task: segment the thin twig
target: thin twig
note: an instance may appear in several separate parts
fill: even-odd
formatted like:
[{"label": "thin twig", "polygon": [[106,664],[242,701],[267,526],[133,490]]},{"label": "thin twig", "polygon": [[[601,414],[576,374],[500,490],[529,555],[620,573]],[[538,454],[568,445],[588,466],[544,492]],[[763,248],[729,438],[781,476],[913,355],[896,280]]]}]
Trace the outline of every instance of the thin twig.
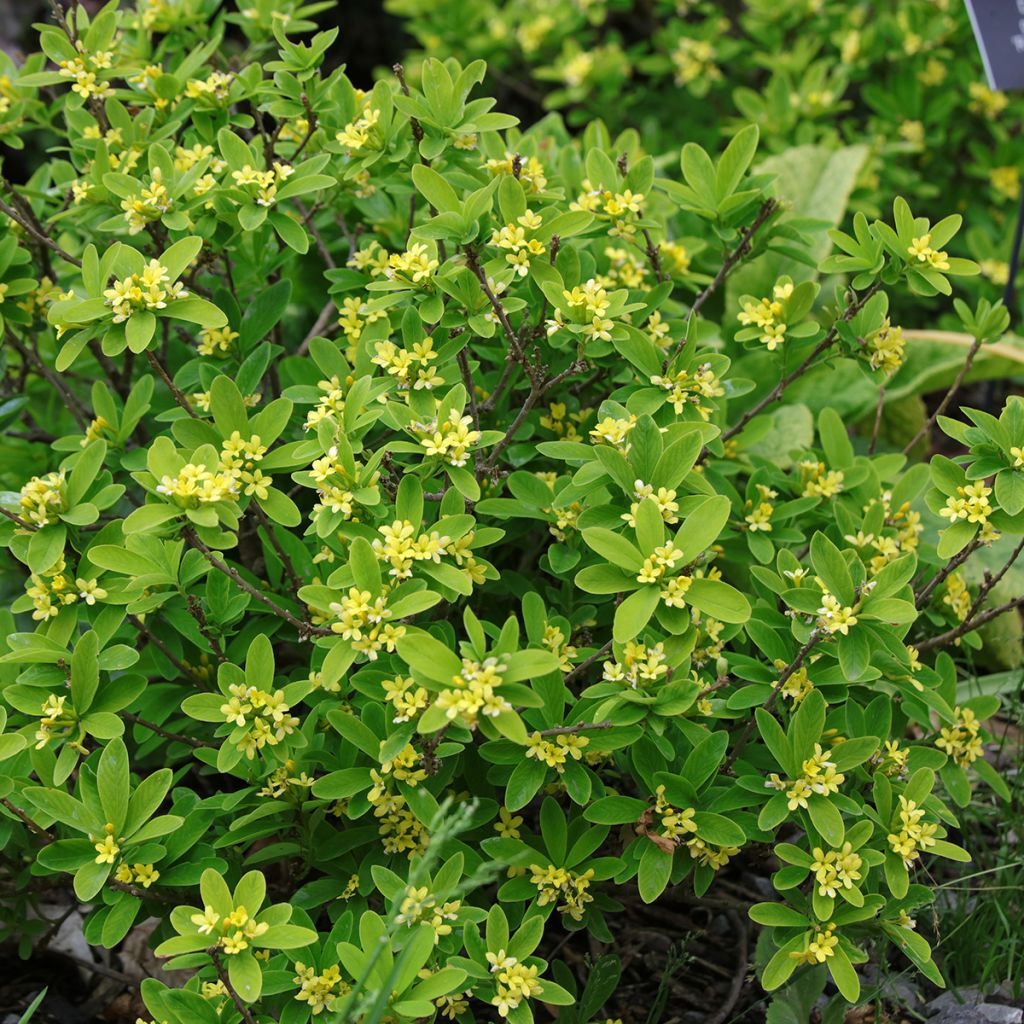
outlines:
[{"label": "thin twig", "polygon": [[597,662],[604,659],[612,649],[613,643],[610,639],[598,650],[584,661],[575,667],[564,677],[563,682],[566,686],[583,674],[587,669]]},{"label": "thin twig", "polygon": [[588,731],[603,730],[615,727],[615,723],[608,721],[602,721],[595,723],[579,723],[575,725],[555,727],[539,731],[542,737],[558,735],[568,735]]},{"label": "thin twig", "polygon": [[[707,300],[721,285],[736,266],[745,259],[751,250],[754,237],[775,212],[778,207],[778,201],[770,197],[762,204],[758,213],[754,220],[743,232],[738,243],[731,252],[727,254],[721,266],[712,281],[696,296],[688,314],[687,321],[697,315]],[[682,348],[685,338],[685,334],[666,359],[663,368],[663,372]]]},{"label": "thin twig", "polygon": [[82,268],[82,262],[78,259],[65,251],[62,247],[37,227],[5,201],[0,200],[0,210],[18,224],[38,242],[72,265],[78,268]]},{"label": "thin twig", "polygon": [[930,436],[930,432],[938,418],[945,410],[962,385],[973,364],[976,356],[982,345],[982,338],[975,338],[974,342],[968,351],[963,364],[955,380],[929,418],[906,445],[903,450],[903,454],[908,454],[922,437]]},{"label": "thin twig", "polygon": [[[793,660],[782,670],[773,690],[764,702],[762,706],[765,711],[770,712],[788,680],[801,666],[818,642],[822,640],[825,634],[814,629]],[[748,720],[743,732],[723,766],[722,771],[728,771],[739,757],[756,726],[756,717],[751,715]]]},{"label": "thin twig", "polygon": [[177,386],[153,352],[147,349],[146,356],[151,366],[158,374],[171,392],[177,404],[187,412],[191,418],[200,418],[184,394]]},{"label": "thin twig", "polygon": [[209,564],[228,577],[241,589],[265,605],[273,614],[287,622],[297,630],[300,639],[306,639],[310,636],[336,636],[332,630],[314,625],[301,619],[271,599],[247,581],[221,557],[217,555],[188,527],[183,532],[188,542],[200,552]]},{"label": "thin twig", "polygon": [[232,985],[227,972],[220,957],[217,947],[213,946],[207,951],[220,981],[227,991],[236,1009],[241,1015],[245,1024],[255,1024],[255,1020],[250,1009],[242,1000]]},{"label": "thin twig", "polygon": [[983,542],[976,537],[939,570],[932,579],[928,581],[915,596],[915,608],[922,609],[935,590],[939,586],[955,571],[968,560],[971,554],[980,547]]},{"label": "thin twig", "polygon": [[28,814],[5,797],[0,797],[0,803],[8,810],[17,817],[33,832],[48,842],[54,842],[56,837],[33,820]]},{"label": "thin twig", "polygon": [[32,523],[23,520],[17,515],[0,506],[0,514],[15,523],[20,527],[28,531],[33,532],[38,531],[38,526]]},{"label": "thin twig", "polygon": [[42,377],[53,387],[64,400],[66,406],[80,428],[83,432],[87,430],[89,418],[84,404],[54,371],[49,368],[38,354],[29,345],[23,344],[12,332],[6,331],[5,339],[19,354],[26,363],[31,363]]},{"label": "thin twig", "polygon": [[1003,604],[971,618],[967,619],[957,627],[937,636],[929,638],[916,644],[918,651],[925,651],[944,646],[956,640],[1006,613],[1024,606],[1024,594]]},{"label": "thin twig", "polygon": [[167,739],[183,743],[196,749],[210,746],[210,744],[187,736],[176,734],[136,714],[122,711],[119,715],[127,721],[149,730]]},{"label": "thin twig", "polygon": [[170,650],[164,642],[149,630],[138,616],[129,613],[126,620],[151,644],[165,656],[182,674],[195,680],[199,678],[195,670]]},{"label": "thin twig", "polygon": [[880,384],[872,432],[868,449],[868,456],[874,455],[877,446],[883,415],[885,395],[885,385]]},{"label": "thin twig", "polygon": [[754,418],[770,405],[779,400],[789,385],[807,372],[821,354],[831,348],[838,336],[838,325],[851,319],[881,287],[881,282],[876,282],[857,299],[849,303],[841,316],[832,326],[822,340],[798,367],[780,379],[773,389],[740,417],[739,421],[721,435],[722,442],[728,440],[737,434]]}]

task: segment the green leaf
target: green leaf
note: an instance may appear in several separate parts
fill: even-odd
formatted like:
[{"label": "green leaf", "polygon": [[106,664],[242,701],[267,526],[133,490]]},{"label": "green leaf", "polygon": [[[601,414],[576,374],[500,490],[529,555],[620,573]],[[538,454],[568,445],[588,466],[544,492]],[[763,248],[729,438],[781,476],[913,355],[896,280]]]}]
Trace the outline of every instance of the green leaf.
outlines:
[{"label": "green leaf", "polygon": [[253,1003],[259,999],[262,991],[263,977],[259,963],[248,949],[239,953],[223,957],[227,962],[228,974],[231,986],[243,1001],[247,1003]]},{"label": "green leaf", "polygon": [[115,841],[122,832],[127,816],[130,794],[128,753],[123,740],[119,737],[108,742],[100,755],[96,776],[97,788],[102,808],[107,822],[113,825]]},{"label": "green leaf", "polygon": [[613,637],[617,643],[625,643],[630,640],[637,639],[651,618],[660,601],[659,590],[654,586],[644,586],[627,597],[621,602],[615,612],[613,628]]},{"label": "green leaf", "polygon": [[686,602],[713,618],[725,623],[742,624],[750,618],[751,609],[748,601],[738,590],[720,580],[701,578],[693,578],[685,596]]},{"label": "green leaf", "polygon": [[640,839],[644,844],[639,863],[637,879],[639,895],[644,903],[652,903],[661,895],[668,883],[672,871],[673,855],[663,850],[653,842]]},{"label": "green leaf", "polygon": [[70,683],[72,702],[76,711],[80,716],[85,714],[91,706],[98,687],[99,679],[99,641],[96,632],[89,630],[78,640],[71,658],[70,675]]}]

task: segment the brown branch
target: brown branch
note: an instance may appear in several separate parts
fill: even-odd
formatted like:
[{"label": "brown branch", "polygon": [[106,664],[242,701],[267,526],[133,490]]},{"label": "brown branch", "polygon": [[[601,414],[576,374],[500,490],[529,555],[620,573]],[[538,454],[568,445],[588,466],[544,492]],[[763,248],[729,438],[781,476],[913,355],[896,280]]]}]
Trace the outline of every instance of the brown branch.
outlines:
[{"label": "brown branch", "polygon": [[[770,712],[788,680],[801,666],[818,642],[822,640],[825,634],[814,629],[793,660],[782,671],[771,693],[761,706],[765,711]],[[722,768],[723,772],[728,771],[739,757],[756,726],[756,717],[751,714],[736,745],[730,754]]]},{"label": "brown branch", "polygon": [[838,325],[851,319],[881,287],[881,282],[875,282],[863,295],[848,304],[842,315],[832,326],[822,340],[798,367],[782,378],[771,391],[740,417],[736,424],[721,435],[722,442],[728,440],[737,434],[754,418],[770,405],[779,400],[787,387],[808,371],[820,355],[829,349],[835,342],[838,336]]},{"label": "brown branch", "polygon": [[985,599],[988,595],[1002,579],[1017,560],[1024,549],[1024,538],[1022,538],[1000,570],[994,576],[987,572],[978,594],[969,611],[967,616],[968,620],[977,613]]},{"label": "brown branch", "polygon": [[245,1024],[255,1024],[255,1020],[250,1009],[242,1000],[231,984],[230,979],[221,959],[216,946],[207,950],[219,979],[227,991],[235,1008],[241,1015]]},{"label": "brown branch", "polygon": [[299,618],[267,596],[247,581],[221,557],[219,557],[199,538],[191,527],[186,527],[183,533],[187,541],[202,554],[209,564],[228,577],[241,589],[262,603],[275,615],[287,622],[297,630],[300,639],[306,639],[311,636],[336,636],[332,630],[314,625]]},{"label": "brown branch", "polygon": [[[81,261],[67,252],[26,216],[4,201],[0,199],[0,210],[18,224],[40,244],[52,251],[62,259],[78,268],[82,267]],[[6,181],[1,183],[6,186]]]},{"label": "brown branch", "polygon": [[151,366],[162,379],[172,394],[177,404],[187,412],[191,418],[200,418],[184,394],[177,386],[153,352],[147,349],[146,356]]},{"label": "brown branch", "polygon": [[[765,200],[753,222],[744,230],[735,248],[727,254],[719,270],[713,279],[695,298],[687,317],[687,322],[697,315],[707,300],[722,284],[735,267],[744,260],[751,251],[754,237],[776,211],[778,207],[778,201],[773,198]],[[663,373],[685,343],[685,336],[676,345],[663,364]]]},{"label": "brown branch", "polygon": [[927,639],[915,645],[919,651],[925,651],[944,646],[956,640],[1008,612],[1024,606],[1024,594],[994,608],[966,620],[955,628],[937,636]]},{"label": "brown branch", "polygon": [[921,609],[938,586],[942,584],[951,574],[967,561],[971,554],[980,547],[983,542],[977,536],[947,563],[936,574],[915,596],[915,607]]},{"label": "brown branch", "polygon": [[602,730],[614,728],[616,724],[608,720],[595,723],[579,723],[575,725],[555,727],[539,731],[542,737],[558,735],[569,735],[587,731]]},{"label": "brown branch", "polygon": [[605,658],[612,650],[613,643],[610,639],[599,649],[592,655],[571,670],[563,679],[563,683],[567,685],[576,679],[595,663]]},{"label": "brown branch", "polygon": [[874,455],[878,443],[884,408],[885,395],[886,393],[884,384],[880,384],[871,437],[867,453],[869,456]]},{"label": "brown branch", "polygon": [[41,837],[47,842],[54,842],[56,837],[33,820],[28,814],[5,797],[0,797],[0,803],[8,810],[17,817],[34,833]]},{"label": "brown branch", "polygon": [[61,378],[49,368],[38,354],[30,346],[24,345],[12,332],[6,331],[4,340],[15,349],[26,363],[32,364],[40,375],[53,387],[64,400],[66,406],[80,428],[84,433],[88,428],[88,417],[85,405],[67,386]]},{"label": "brown branch", "polygon": [[0,514],[18,525],[18,526],[31,532],[35,532],[39,528],[35,524],[22,520],[21,517],[0,506]]},{"label": "brown branch", "polygon": [[296,593],[297,600],[297,592],[303,584],[296,571],[291,558],[282,545],[270,520],[260,505],[254,501],[250,507],[256,514],[265,530],[289,580],[292,588]]},{"label": "brown branch", "polygon": [[136,615],[129,613],[126,620],[151,644],[158,650],[184,675],[198,681],[199,677],[194,669],[173,653],[162,640],[153,634]]},{"label": "brown branch", "polygon": [[668,280],[668,275],[665,274],[660,260],[660,246],[654,243],[648,229],[644,228],[642,231],[646,244],[645,254],[647,257],[658,281],[661,282]]},{"label": "brown branch", "polygon": [[937,419],[945,410],[962,385],[971,368],[982,343],[981,338],[975,338],[974,342],[968,351],[963,364],[955,380],[929,418],[906,445],[903,450],[904,455],[908,454],[922,437],[928,437]]},{"label": "brown branch", "polygon": [[133,713],[121,712],[120,716],[129,722],[149,730],[169,740],[180,742],[196,749],[212,745],[190,737],[176,734],[156,724]]}]

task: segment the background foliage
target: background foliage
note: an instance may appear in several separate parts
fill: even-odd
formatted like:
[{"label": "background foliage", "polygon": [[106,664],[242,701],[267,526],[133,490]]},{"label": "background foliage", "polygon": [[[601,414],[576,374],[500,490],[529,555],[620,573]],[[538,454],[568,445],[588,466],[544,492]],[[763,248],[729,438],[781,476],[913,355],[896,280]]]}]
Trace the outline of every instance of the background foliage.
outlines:
[{"label": "background foliage", "polygon": [[[830,1019],[885,990],[888,972],[912,970],[927,985],[974,979],[965,959],[942,950],[948,863],[985,849],[1012,793],[989,733],[1002,695],[1019,686],[1024,404],[1001,384],[958,412],[959,387],[1014,372],[1022,352],[997,297],[1017,185],[1012,102],[981,87],[958,9],[914,1],[869,19],[869,5],[810,3],[669,6],[388,4],[428,53],[363,81],[339,67],[334,5],[147,3],[72,9],[37,27],[40,51],[3,67],[0,283],[5,393],[0,536],[6,646],[0,660],[0,834],[7,935],[27,957],[54,938],[40,899],[66,893],[92,947],[116,950],[145,917],[174,984],[143,982],[144,1021],[248,1021],[590,1018],[658,1019],[687,957],[674,950],[640,1012],[620,990],[624,927],[638,907],[721,909],[742,953],[721,1019],[754,999],[747,960],[780,1019],[802,1019],[823,992]],[[981,973],[1012,978],[1013,954]]]}]

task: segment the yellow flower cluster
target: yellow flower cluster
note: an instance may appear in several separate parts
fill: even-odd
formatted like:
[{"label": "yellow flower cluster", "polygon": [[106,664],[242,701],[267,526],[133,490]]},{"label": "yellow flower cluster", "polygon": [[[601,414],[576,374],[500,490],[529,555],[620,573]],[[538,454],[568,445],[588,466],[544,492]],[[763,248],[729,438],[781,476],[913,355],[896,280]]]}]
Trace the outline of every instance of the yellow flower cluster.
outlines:
[{"label": "yellow flower cluster", "polygon": [[491,656],[480,662],[467,658],[462,658],[462,672],[452,677],[452,686],[442,690],[435,699],[436,705],[444,709],[449,720],[459,719],[467,727],[474,727],[479,714],[494,717],[512,709],[512,705],[498,693],[502,680],[504,665],[498,658]]},{"label": "yellow flower cluster", "polygon": [[912,244],[907,247],[907,252],[917,263],[925,264],[931,269],[941,271],[949,269],[948,255],[945,251],[935,250],[930,246],[931,235],[927,233],[921,237],[912,239]]},{"label": "yellow flower cluster", "polygon": [[543,985],[538,981],[539,969],[536,965],[528,966],[520,963],[502,949],[495,953],[487,952],[486,957],[490,965],[490,971],[496,975],[496,993],[492,1000],[492,1005],[496,1006],[501,1017],[507,1017],[510,1011],[518,1007],[523,1000],[539,995],[543,992]]},{"label": "yellow flower cluster", "polygon": [[983,754],[983,748],[980,736],[980,723],[971,709],[963,708],[955,707],[956,723],[953,727],[941,727],[940,736],[935,742],[936,747],[945,752],[961,767],[968,767]]},{"label": "yellow flower cluster", "polygon": [[539,425],[551,431],[561,438],[572,441],[582,440],[582,435],[577,431],[577,426],[581,426],[593,415],[593,410],[589,408],[582,409],[577,412],[567,412],[567,407],[565,403],[550,403],[548,414],[539,416]]},{"label": "yellow flower cluster", "polygon": [[949,496],[944,507],[938,511],[941,516],[949,519],[951,523],[962,519],[972,523],[986,524],[993,510],[989,498],[992,493],[992,488],[986,486],[981,480],[964,486],[958,486],[956,495]]},{"label": "yellow flower cluster", "polygon": [[840,888],[848,890],[854,888],[854,883],[862,879],[860,871],[863,864],[862,858],[854,851],[850,843],[846,842],[840,850],[830,850],[826,851],[821,848],[816,848],[812,851],[814,859],[810,869],[814,872],[819,895],[834,898]]},{"label": "yellow flower cluster", "polygon": [[259,790],[257,795],[275,799],[279,799],[288,792],[288,787],[292,786],[301,791],[310,789],[315,781],[304,770],[295,776],[295,762],[289,759],[280,767],[271,772],[266,778],[263,787]]},{"label": "yellow flower cluster", "polygon": [[604,662],[602,678],[606,681],[624,683],[634,690],[656,682],[668,674],[667,658],[662,641],[650,646],[631,640],[625,644],[619,659]]},{"label": "yellow flower cluster", "polygon": [[86,430],[80,443],[80,447],[86,447],[93,441],[102,437],[104,433],[110,430],[112,425],[101,414],[92,420]]},{"label": "yellow flower cluster", "polygon": [[436,897],[431,894],[426,886],[421,887],[407,886],[406,893],[399,908],[399,913],[395,919],[397,923],[412,926],[422,922],[428,924],[434,932],[434,944],[437,945],[441,938],[452,933],[453,927],[450,922],[456,921],[461,904],[458,900],[444,902],[439,906]]},{"label": "yellow flower cluster", "polygon": [[675,73],[675,82],[680,85],[686,85],[699,79],[711,81],[721,78],[721,69],[714,63],[716,54],[715,46],[709,41],[682,36],[669,54]]},{"label": "yellow flower cluster", "polygon": [[636,479],[634,483],[634,492],[635,500],[631,503],[629,512],[623,514],[619,517],[635,529],[636,525],[636,516],[640,503],[648,498],[653,499],[658,508],[664,522],[671,525],[679,521],[678,512],[677,491],[660,486],[656,492],[653,485],[647,484],[641,479]]},{"label": "yellow flower cluster", "polygon": [[801,964],[818,964],[823,963],[830,957],[834,956],[834,952],[839,943],[834,924],[830,923],[806,935],[804,949],[791,952],[789,956]]},{"label": "yellow flower cluster", "polygon": [[39,527],[57,522],[60,515],[68,510],[64,471],[48,473],[40,477],[32,477],[21,489],[19,495],[19,514],[23,522]]},{"label": "yellow flower cluster", "polygon": [[[780,691],[783,697],[792,700],[793,704],[797,705],[813,691],[814,685],[808,675],[808,670],[806,666],[802,666],[789,676],[783,684]],[[774,667],[781,672],[786,666],[786,662],[782,659],[775,659]],[[779,689],[779,683],[776,679],[772,684],[773,689]]]},{"label": "yellow flower cluster", "polygon": [[133,274],[121,280],[115,280],[112,286],[104,291],[105,303],[113,309],[113,323],[126,322],[136,311],[164,309],[168,302],[189,295],[180,282],[169,283],[169,272],[155,259],[151,259],[141,274]]},{"label": "yellow flower cluster", "polygon": [[271,693],[246,684],[229,684],[229,697],[220,709],[227,722],[235,725],[237,730],[244,730],[240,736],[236,733],[233,737],[236,746],[250,759],[265,746],[275,746],[291,734],[300,723],[299,719],[290,713],[290,707],[285,701],[282,689]]},{"label": "yellow flower cluster", "polygon": [[175,476],[164,475],[156,488],[157,493],[172,497],[179,506],[185,508],[194,508],[200,505],[236,499],[240,492],[237,479],[232,473],[220,470],[215,473],[209,470],[203,465],[190,463],[182,467]]},{"label": "yellow flower cluster", "polygon": [[753,500],[748,500],[745,505],[745,521],[750,532],[771,532],[773,528],[771,521],[775,508],[773,502],[778,496],[778,492],[763,484],[757,484],[759,499],[756,505]]},{"label": "yellow flower cluster", "polygon": [[889,319],[885,318],[881,327],[869,334],[865,340],[870,365],[873,370],[881,369],[891,376],[903,365],[905,341],[901,327],[891,325]]},{"label": "yellow flower cluster", "polygon": [[121,204],[130,235],[139,234],[148,224],[157,220],[173,206],[169,191],[162,181],[162,175],[159,167],[154,167],[149,183],[144,185],[136,197],[122,199]]},{"label": "yellow flower cluster", "polygon": [[555,736],[553,740],[546,739],[540,732],[534,731],[527,740],[526,757],[535,759],[562,774],[569,757],[578,761],[582,759],[583,749],[589,745],[589,740],[586,736],[562,733]]},{"label": "yellow flower cluster", "polygon": [[669,393],[669,402],[678,416],[689,405],[694,406],[703,420],[708,421],[713,410],[711,406],[704,405],[702,400],[722,397],[726,392],[720,380],[711,369],[710,364],[706,363],[691,371],[681,370],[671,376],[655,375],[650,377],[650,383],[656,387],[662,388]]},{"label": "yellow flower cluster", "polygon": [[376,130],[380,117],[380,111],[372,107],[368,101],[363,107],[359,115],[337,132],[335,137],[337,142],[348,149],[350,153],[355,153],[365,149],[379,148],[381,143],[380,132]]},{"label": "yellow flower cluster", "polygon": [[464,467],[468,460],[470,449],[479,442],[482,436],[481,432],[472,428],[473,421],[471,416],[463,415],[453,409],[446,420],[427,423],[413,422],[410,426],[411,431],[420,438],[420,443],[428,457],[439,457],[450,465],[457,467]]},{"label": "yellow flower cluster", "polygon": [[330,378],[319,381],[317,385],[319,391],[325,393],[319,398],[315,407],[307,413],[307,417],[303,429],[308,431],[315,428],[322,420],[339,416],[344,412],[346,390],[353,382],[353,378],[347,378],[343,386],[337,375]]},{"label": "yellow flower cluster", "polygon": [[200,333],[200,341],[197,347],[198,355],[224,357],[231,351],[232,343],[239,337],[239,333],[233,330],[228,325],[220,328],[203,327]]},{"label": "yellow flower cluster", "polygon": [[551,651],[559,660],[559,667],[562,672],[569,672],[573,669],[572,659],[578,655],[576,647],[568,643],[566,636],[559,627],[546,622],[544,635],[541,640],[542,646]]},{"label": "yellow flower cluster", "polygon": [[955,615],[960,621],[964,621],[969,613],[972,606],[972,599],[963,576],[959,571],[954,571],[946,578],[943,603],[950,607]]},{"label": "yellow flower cluster", "polygon": [[716,846],[695,836],[685,843],[692,859],[697,860],[701,866],[709,867],[716,871],[727,865],[730,860],[740,852],[740,848],[731,846]]},{"label": "yellow flower cluster", "polygon": [[227,955],[235,955],[249,948],[250,942],[264,934],[270,927],[266,922],[257,923],[255,919],[250,917],[245,907],[240,905],[222,918],[211,906],[206,905],[202,913],[197,912],[190,916],[190,920],[197,928],[199,934],[216,937],[215,944]]},{"label": "yellow flower cluster", "polygon": [[68,573],[64,555],[61,555],[55,564],[44,574],[31,574],[25,593],[31,598],[33,605],[33,619],[37,621],[46,621],[57,616],[61,608],[81,600],[90,606],[108,597],[108,592],[100,586],[95,578],[88,579],[74,578]]},{"label": "yellow flower cluster", "polygon": [[901,857],[908,870],[920,856],[921,852],[934,845],[937,825],[922,821],[926,812],[913,801],[908,801],[901,793],[899,797],[900,807],[899,816],[901,825],[900,830],[889,834],[887,838],[893,852]]},{"label": "yellow flower cluster", "polygon": [[656,583],[664,577],[669,569],[673,569],[677,563],[683,558],[683,552],[675,546],[674,542],[670,540],[663,545],[656,547],[652,553],[647,556],[636,577],[637,581],[641,583]]},{"label": "yellow flower cluster", "polygon": [[159,879],[160,873],[152,863],[146,864],[136,863],[130,866],[125,863],[121,863],[115,872],[115,879],[124,884],[138,884],[147,889]]},{"label": "yellow flower cluster", "polygon": [[355,296],[350,296],[343,299],[337,322],[342,329],[348,341],[352,343],[358,342],[365,328],[381,319],[386,319],[386,311],[372,309],[367,301]]},{"label": "yellow flower cluster", "polygon": [[845,780],[845,776],[836,770],[836,765],[823,750],[820,744],[816,743],[812,756],[804,761],[801,767],[801,775],[798,779],[788,781],[773,773],[765,784],[766,788],[774,789],[785,793],[790,811],[808,808],[807,799],[815,794],[826,796],[839,792],[839,788]]},{"label": "yellow flower cluster", "polygon": [[535,212],[527,209],[525,213],[518,217],[515,223],[508,223],[493,232],[489,243],[506,251],[505,260],[519,277],[523,277],[528,274],[530,266],[530,257],[544,254],[546,250],[543,244],[537,239],[527,237],[527,233],[537,230],[542,224],[541,217]]},{"label": "yellow flower cluster", "polygon": [[114,56],[113,51],[97,51],[89,54],[80,40],[76,44],[79,55],[69,60],[63,60],[58,63],[59,73],[63,76],[72,80],[71,90],[86,100],[95,99],[101,100],[113,95],[113,91],[108,82],[99,78],[97,73],[111,69]]},{"label": "yellow flower cluster", "polygon": [[594,443],[606,443],[616,448],[624,454],[628,454],[631,447],[628,437],[629,433],[634,429],[637,419],[634,414],[630,414],[628,419],[606,417],[597,423],[595,427],[588,433]]},{"label": "yellow flower cluster", "polygon": [[120,844],[124,839],[114,840],[115,828],[112,823],[108,822],[104,826],[104,834],[102,839],[97,840],[95,836],[89,833],[89,841],[93,843],[97,855],[94,862],[98,864],[108,864],[113,865],[121,849]]},{"label": "yellow flower cluster", "polygon": [[1014,459],[1013,468],[1018,469],[1024,467],[1024,447],[1018,446],[1010,446],[1009,451],[1010,456]]},{"label": "yellow flower cluster", "polygon": [[392,854],[405,852],[410,859],[424,850],[429,840],[426,829],[408,807],[405,798],[399,794],[387,792],[371,793],[370,802],[374,808],[374,816],[379,819],[378,832],[382,839],[384,853]]},{"label": "yellow flower cluster", "polygon": [[[571,289],[563,289],[562,295],[572,316],[576,322],[585,324],[583,334],[591,340],[610,340],[614,322],[606,317],[611,304],[607,291],[596,278],[590,278],[581,285],[575,286]],[[562,309],[555,307],[552,317],[545,321],[547,334],[550,338],[565,326],[562,316]]]},{"label": "yellow flower cluster", "polygon": [[426,243],[412,243],[404,252],[390,254],[388,258],[388,267],[383,276],[393,280],[400,277],[411,283],[418,284],[429,280],[439,265],[438,259],[430,256]]},{"label": "yellow flower cluster", "polygon": [[825,464],[813,459],[801,461],[798,465],[801,477],[802,493],[803,497],[818,497],[829,498],[834,497],[843,491],[844,473],[838,470],[827,470]]},{"label": "yellow flower cluster", "polygon": [[41,719],[35,736],[36,742],[35,749],[43,749],[52,738],[54,727],[59,725],[64,727],[64,732],[67,733],[72,720],[64,721],[64,709],[67,699],[67,695],[49,695],[41,706]]},{"label": "yellow flower cluster", "polygon": [[786,323],[780,320],[784,313],[784,302],[792,293],[794,286],[790,283],[774,285],[772,297],[764,297],[757,301],[746,301],[741,312],[736,317],[745,326],[756,326],[762,332],[759,340],[767,347],[768,351],[773,351],[785,341]]},{"label": "yellow flower cluster", "polygon": [[384,775],[392,775],[396,780],[407,783],[410,787],[414,787],[427,779],[427,771],[420,765],[420,756],[411,744],[407,744],[403,749],[389,760],[383,762],[381,766],[381,774],[371,769],[371,776],[379,790],[378,795],[384,791]]},{"label": "yellow flower cluster", "polygon": [[339,965],[335,964],[327,967],[318,975],[314,967],[305,965],[302,961],[296,961],[294,983],[300,986],[295,996],[296,1001],[307,1003],[313,1015],[318,1015],[327,1007],[331,1000],[348,994],[351,990],[351,985],[342,978]]},{"label": "yellow flower cluster", "polygon": [[694,821],[695,809],[691,807],[680,810],[668,803],[664,796],[665,786],[660,784],[656,790],[655,813],[660,816],[662,829],[661,836],[666,839],[677,840],[696,833],[697,827]]},{"label": "yellow flower cluster", "polygon": [[446,380],[438,374],[436,366],[430,365],[437,358],[437,354],[433,349],[433,339],[428,336],[423,341],[414,344],[411,351],[388,340],[380,341],[375,344],[376,355],[370,360],[382,368],[397,381],[399,392],[406,392],[410,390],[423,390],[430,391],[444,384]]},{"label": "yellow flower cluster", "polygon": [[1001,91],[994,91],[988,88],[984,83],[975,81],[968,85],[968,93],[971,99],[969,109],[973,112],[982,114],[989,118],[995,117],[1005,109],[1009,101],[1007,95]]},{"label": "yellow flower cluster", "polygon": [[607,219],[613,222],[607,234],[631,241],[637,235],[637,227],[632,221],[642,216],[643,207],[646,197],[643,193],[634,193],[629,189],[619,192],[597,188],[587,178],[582,181],[582,190],[577,197],[570,205],[570,210],[588,212]]},{"label": "yellow flower cluster", "polygon": [[848,635],[850,628],[857,624],[856,607],[843,606],[839,600],[829,592],[825,591],[822,596],[822,604],[818,611],[817,627],[829,634],[840,633],[844,636]]},{"label": "yellow flower cluster", "polygon": [[271,169],[261,171],[246,163],[241,169],[232,172],[231,176],[236,186],[240,189],[259,206],[268,207],[272,206],[276,200],[278,185],[294,174],[294,168],[287,164],[274,162]]},{"label": "yellow flower cluster", "polygon": [[[622,287],[647,291],[649,287],[647,280],[650,272],[648,266],[633,252],[624,248],[609,246],[604,249],[604,255],[609,259],[609,266],[606,273],[599,275],[597,279],[604,287]],[[659,316],[656,311],[652,316]]]},{"label": "yellow flower cluster", "polygon": [[724,641],[721,635],[725,628],[725,624],[704,616],[699,621],[695,615],[693,620],[699,627],[697,641],[691,656],[694,666],[701,667],[718,658],[724,648]]},{"label": "yellow flower cluster", "polygon": [[493,176],[506,175],[515,176],[520,182],[528,194],[543,192],[547,184],[546,172],[543,165],[536,157],[530,156],[526,157],[506,151],[504,158],[500,159],[488,159],[484,166]]},{"label": "yellow flower cluster", "polygon": [[187,82],[185,90],[185,97],[192,100],[199,101],[201,105],[209,107],[216,107],[225,103],[228,99],[231,86],[234,80],[234,74],[215,70],[206,79],[192,79]]},{"label": "yellow flower cluster", "polygon": [[417,717],[430,703],[429,693],[423,686],[416,686],[412,677],[397,676],[392,679],[383,681],[382,685],[385,693],[385,698],[394,708],[395,714],[392,720],[395,724],[407,722]]},{"label": "yellow flower cluster", "polygon": [[529,868],[532,873],[530,882],[538,888],[538,905],[543,906],[563,900],[562,904],[556,908],[560,913],[569,915],[573,920],[578,921],[582,919],[587,904],[593,901],[593,897],[588,890],[594,874],[593,870],[589,869],[581,874],[576,874],[566,869],[549,865],[545,867],[532,863]]},{"label": "yellow flower cluster", "polygon": [[578,519],[583,510],[580,502],[573,502],[569,505],[557,508],[546,507],[541,510],[554,517],[555,521],[553,525],[549,525],[549,531],[557,540],[565,542],[569,532],[577,529]]},{"label": "yellow flower cluster", "polygon": [[388,624],[385,620],[391,617],[391,612],[386,605],[387,597],[383,594],[373,598],[369,591],[361,591],[356,587],[352,587],[340,602],[332,602],[328,608],[337,620],[329,627],[351,643],[353,649],[367,655],[370,660],[376,660],[379,651],[384,648],[390,653],[395,650],[395,641],[405,634],[405,626]]}]

